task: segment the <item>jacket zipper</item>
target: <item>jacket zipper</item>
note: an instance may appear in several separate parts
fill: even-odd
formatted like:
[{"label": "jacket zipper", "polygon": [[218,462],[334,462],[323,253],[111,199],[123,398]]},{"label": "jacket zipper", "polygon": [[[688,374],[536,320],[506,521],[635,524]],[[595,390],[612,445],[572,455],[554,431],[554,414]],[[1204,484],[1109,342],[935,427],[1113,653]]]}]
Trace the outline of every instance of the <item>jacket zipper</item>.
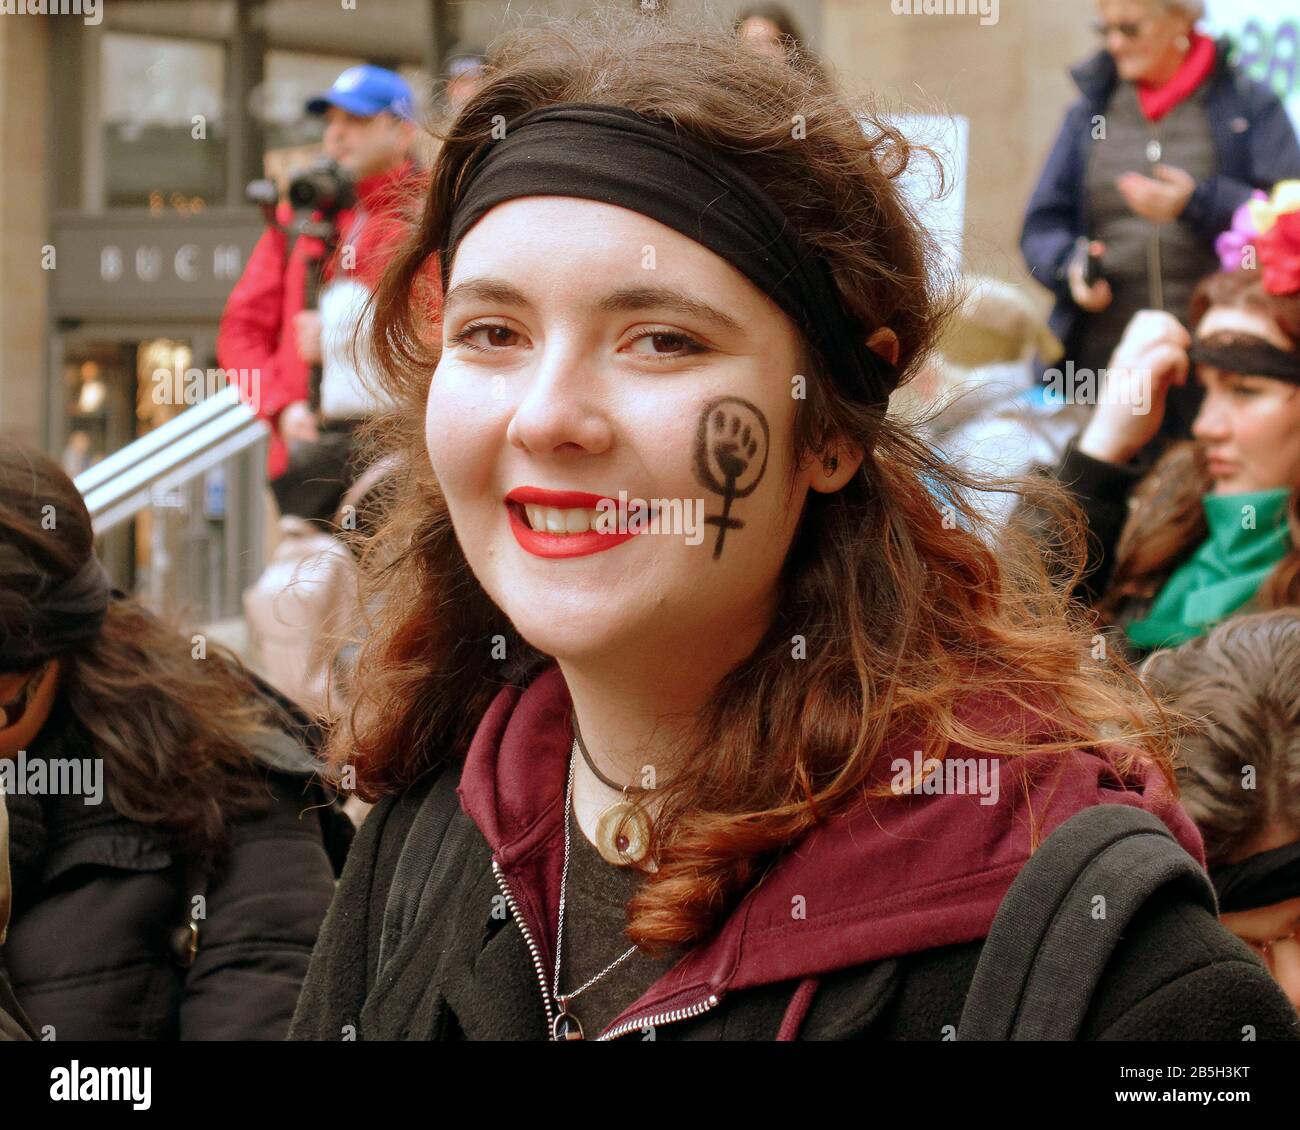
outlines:
[{"label": "jacket zipper", "polygon": [[[1148,246],[1148,301],[1151,309],[1164,310],[1162,263],[1160,243],[1160,225],[1151,221],[1151,229]],[[1163,147],[1154,126],[1150,129],[1146,155],[1148,159],[1150,176],[1154,179],[1156,168],[1163,156]]]},{"label": "jacket zipper", "polygon": [[1151,309],[1164,310],[1162,267],[1160,244],[1160,225],[1152,224],[1148,250],[1149,300]]},{"label": "jacket zipper", "polygon": [[547,1039],[552,1039],[553,1011],[551,996],[546,981],[546,976],[537,944],[517,904],[512,891],[497,861],[494,857],[491,862],[494,875],[530,952],[538,979],[545,1010]]},{"label": "jacket zipper", "polygon": [[[553,1022],[553,1005],[539,949],[514,897],[513,892],[496,858],[491,861],[494,875],[510,910],[521,931],[532,958],[540,989],[546,1016],[546,1029],[549,1040]],[[720,999],[713,993],[707,998],[689,1006],[654,1015],[625,1022],[598,1037],[597,1041],[608,1041],[635,1029],[651,1026],[659,1026],[694,1017],[716,1006]]]},{"label": "jacket zipper", "polygon": [[650,1016],[632,1019],[621,1024],[597,1037],[597,1041],[609,1041],[635,1029],[661,1026],[700,1015],[719,1004],[719,998],[715,993],[706,998],[689,1006]]}]

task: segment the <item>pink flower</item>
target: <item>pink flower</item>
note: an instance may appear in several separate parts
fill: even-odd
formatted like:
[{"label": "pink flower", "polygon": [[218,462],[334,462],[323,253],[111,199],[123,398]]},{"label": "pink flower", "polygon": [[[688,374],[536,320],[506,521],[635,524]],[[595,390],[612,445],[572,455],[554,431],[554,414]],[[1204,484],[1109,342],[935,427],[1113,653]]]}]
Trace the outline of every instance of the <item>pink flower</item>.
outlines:
[{"label": "pink flower", "polygon": [[[1216,238],[1215,250],[1219,257],[1222,270],[1226,272],[1233,272],[1243,267],[1246,248],[1256,241],[1257,232],[1249,200],[1237,208],[1233,215],[1231,227]],[[1252,193],[1251,200],[1265,201],[1269,198],[1264,192],[1257,190]]]}]

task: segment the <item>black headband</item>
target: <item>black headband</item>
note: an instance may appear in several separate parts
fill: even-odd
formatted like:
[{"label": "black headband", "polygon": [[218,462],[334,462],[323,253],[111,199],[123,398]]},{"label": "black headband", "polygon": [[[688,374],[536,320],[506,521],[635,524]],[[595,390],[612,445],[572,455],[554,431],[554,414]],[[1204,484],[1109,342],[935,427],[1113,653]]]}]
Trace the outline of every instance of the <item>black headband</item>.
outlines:
[{"label": "black headband", "polygon": [[833,380],[853,399],[883,406],[899,380],[893,367],[864,344],[869,332],[845,311],[825,260],[804,241],[771,197],[744,173],[696,138],[626,108],[586,103],[562,103],[530,110],[507,125],[504,138],[485,145],[468,169],[441,254],[442,283],[445,294],[455,249],[470,227],[490,209],[512,198],[537,195],[571,196],[600,201],[642,213],[688,236],[730,262],[789,316],[826,361]]},{"label": "black headband", "polygon": [[93,638],[99,633],[107,613],[110,599],[111,583],[97,557],[93,553],[79,570],[36,602],[37,620],[22,638],[9,638],[0,633],[0,673],[27,672]]},{"label": "black headband", "polygon": [[1244,376],[1260,376],[1300,385],[1300,353],[1281,349],[1267,340],[1254,335],[1236,334],[1214,334],[1203,340],[1195,340],[1188,354],[1194,362],[1210,366],[1223,371]]},{"label": "black headband", "polygon": [[1300,897],[1300,841],[1254,855],[1238,863],[1211,867],[1209,872],[1217,893],[1220,913],[1248,910],[1271,905]]}]

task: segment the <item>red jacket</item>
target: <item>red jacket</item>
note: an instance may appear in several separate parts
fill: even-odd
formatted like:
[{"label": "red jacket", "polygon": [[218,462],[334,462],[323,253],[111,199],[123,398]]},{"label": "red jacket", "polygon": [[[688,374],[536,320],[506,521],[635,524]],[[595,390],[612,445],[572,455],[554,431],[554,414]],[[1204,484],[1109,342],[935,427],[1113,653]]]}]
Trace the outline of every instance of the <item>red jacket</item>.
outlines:
[{"label": "red jacket", "polygon": [[[278,478],[287,468],[288,452],[277,431],[278,416],[289,403],[308,400],[308,366],[298,354],[291,319],[304,308],[309,258],[322,254],[321,241],[304,236],[297,238],[287,267],[285,262],[287,235],[281,230],[268,228],[260,238],[240,279],[231,293],[221,320],[217,344],[218,362],[223,369],[258,370],[259,380],[247,382],[250,405],[272,428],[267,467],[268,478]],[[338,213],[339,251],[325,269],[326,282],[342,274],[352,276],[373,289],[388,263],[397,243],[416,221],[427,187],[427,174],[409,160],[396,169],[360,180],[355,187],[360,208]],[[342,268],[341,251],[351,236],[356,258],[350,269]],[[292,221],[292,210],[283,203],[277,213],[282,225]],[[352,231],[360,215],[364,219],[358,231]]]},{"label": "red jacket", "polygon": [[[984,939],[1004,894],[1030,855],[1031,814],[1043,838],[1074,813],[1099,803],[1141,806],[1163,820],[1186,850],[1204,866],[1202,837],[1157,773],[1125,778],[1106,757],[1083,751],[1058,756],[1037,755],[1000,760],[1000,801],[989,806],[971,794],[897,796],[866,802],[818,826],[742,899],[713,938],[694,949],[604,1029],[606,1033],[637,1029],[650,1017],[686,1017],[707,1010],[730,992],[797,979],[808,979],[883,959]],[[553,967],[563,850],[565,776],[573,740],[570,695],[558,666],[552,665],[524,689],[503,688],[486,713],[468,750],[458,790],[463,808],[482,832],[511,891],[548,978]],[[915,744],[900,736],[879,759],[880,780],[890,781],[895,757],[911,761]],[[993,706],[982,713],[993,727],[1014,719]],[[806,918],[795,920],[791,912],[793,897],[802,896]],[[814,983],[798,1003],[806,1010]]]}]

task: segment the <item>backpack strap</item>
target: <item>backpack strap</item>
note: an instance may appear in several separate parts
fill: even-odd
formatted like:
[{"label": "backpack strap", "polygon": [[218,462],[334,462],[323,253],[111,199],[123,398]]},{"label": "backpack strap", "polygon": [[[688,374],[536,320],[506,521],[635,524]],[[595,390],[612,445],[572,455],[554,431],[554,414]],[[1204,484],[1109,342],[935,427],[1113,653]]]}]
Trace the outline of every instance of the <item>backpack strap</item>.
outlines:
[{"label": "backpack strap", "polygon": [[461,805],[456,791],[460,776],[459,766],[444,766],[423,800],[408,831],[396,864],[385,906],[376,966],[375,983],[379,982],[386,964],[397,951],[403,938],[417,919],[426,893],[451,864],[470,824],[467,820],[453,820]]},{"label": "backpack strap", "polygon": [[959,1040],[1076,1040],[1095,991],[1115,947],[1136,912],[1157,891],[1173,883],[1217,917],[1217,903],[1208,876],[1157,817],[1132,805],[1100,804],[1077,813],[1054,831],[1024,865],[1001,903],[983,947],[959,1023]]}]

